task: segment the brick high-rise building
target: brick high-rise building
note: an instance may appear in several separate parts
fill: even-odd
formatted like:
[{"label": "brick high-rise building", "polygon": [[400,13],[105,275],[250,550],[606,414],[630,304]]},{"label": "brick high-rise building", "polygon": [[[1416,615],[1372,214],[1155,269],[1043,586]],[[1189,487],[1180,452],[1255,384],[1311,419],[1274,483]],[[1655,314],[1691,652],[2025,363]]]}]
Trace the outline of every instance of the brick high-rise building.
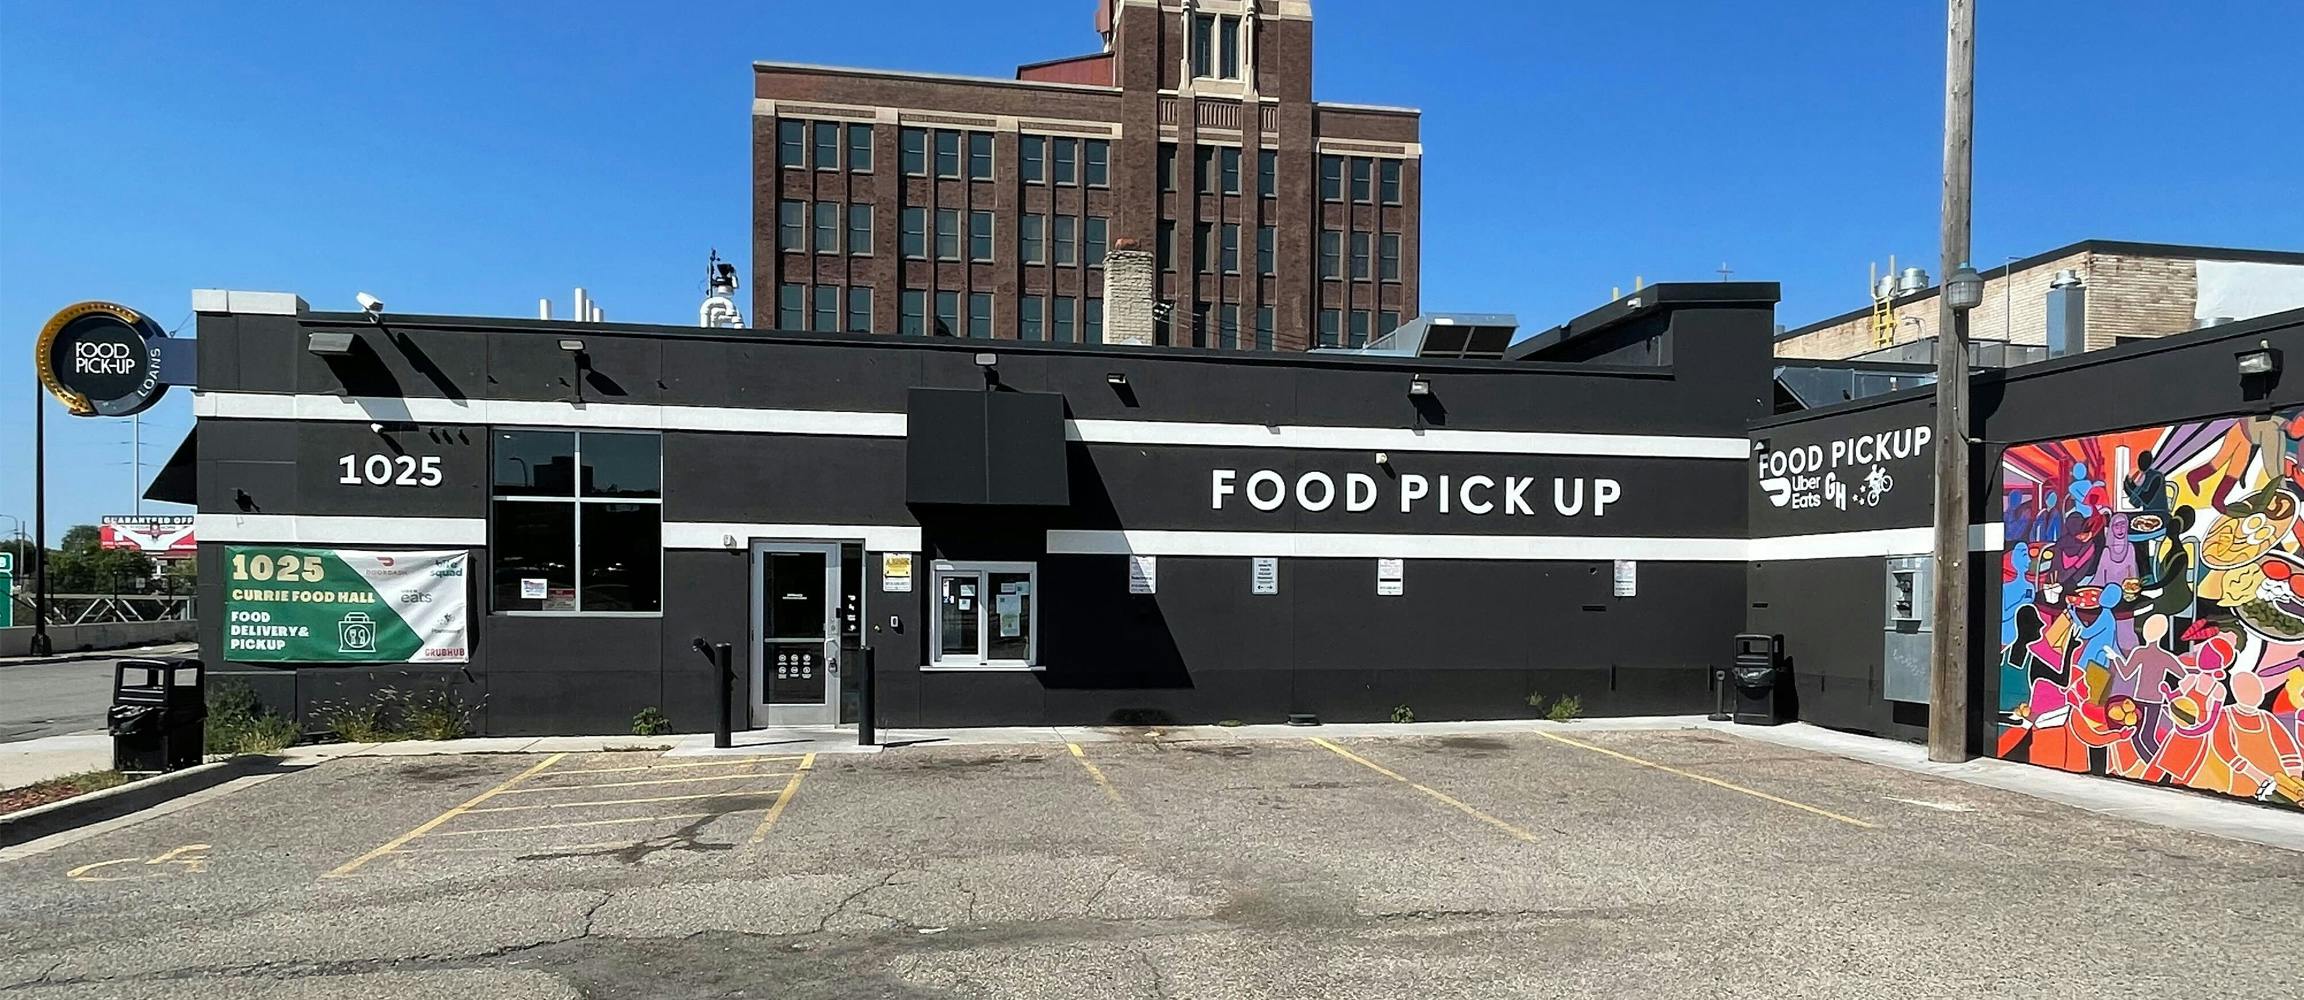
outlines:
[{"label": "brick high-rise building", "polygon": [[1311,95],[1312,13],[1308,0],[1095,0],[1100,52],[1021,66],[1013,80],[763,62],[755,64],[753,316],[761,327],[1080,341],[1104,340],[1102,258],[1117,240],[1132,239],[1158,252],[1159,344],[1283,350],[1358,345],[1418,313],[1420,117],[1413,109],[1315,102]]}]

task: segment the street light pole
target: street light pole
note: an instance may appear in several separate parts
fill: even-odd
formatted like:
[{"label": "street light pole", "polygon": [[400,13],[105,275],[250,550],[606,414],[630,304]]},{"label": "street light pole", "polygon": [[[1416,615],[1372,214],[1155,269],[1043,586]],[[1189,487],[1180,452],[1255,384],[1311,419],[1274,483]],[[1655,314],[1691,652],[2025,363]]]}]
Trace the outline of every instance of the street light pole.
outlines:
[{"label": "street light pole", "polygon": [[1941,213],[1941,275],[1935,394],[1933,605],[1928,753],[1932,761],[1955,762],[1969,760],[1968,663],[1970,477],[1968,401],[1969,391],[1967,311],[1981,295],[1981,280],[1968,265],[1971,230],[1972,136],[1975,11],[1972,0],[1947,0],[1947,58]]},{"label": "street light pole", "polygon": [[35,500],[34,535],[31,549],[34,580],[34,631],[28,651],[31,656],[52,656],[52,646],[47,631],[48,603],[48,584],[45,536],[45,387],[36,381],[32,395],[35,406]]}]

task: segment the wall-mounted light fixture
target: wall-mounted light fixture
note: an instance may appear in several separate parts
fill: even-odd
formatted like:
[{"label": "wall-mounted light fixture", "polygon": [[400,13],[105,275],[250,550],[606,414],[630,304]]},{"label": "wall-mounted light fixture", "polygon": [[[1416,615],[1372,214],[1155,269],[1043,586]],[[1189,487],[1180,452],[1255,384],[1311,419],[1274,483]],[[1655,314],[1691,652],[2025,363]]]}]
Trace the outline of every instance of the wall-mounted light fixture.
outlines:
[{"label": "wall-mounted light fixture", "polygon": [[1115,372],[1106,374],[1107,384],[1115,388],[1123,388],[1129,386],[1129,381],[1126,373]]},{"label": "wall-mounted light fixture", "polygon": [[1752,440],[1752,453],[1757,456],[1766,453],[1769,447],[1769,439],[1761,438]]},{"label": "wall-mounted light fixture", "polygon": [[346,357],[354,353],[357,336],[348,332],[313,332],[308,335],[307,351],[312,354],[324,357]]},{"label": "wall-mounted light fixture", "polygon": [[1389,465],[1389,456],[1387,452],[1380,451],[1375,453],[1374,458],[1375,463],[1381,466]]},{"label": "wall-mounted light fixture", "polygon": [[2268,340],[2263,340],[2253,349],[2236,353],[2236,369],[2241,376],[2265,376],[2277,373],[2282,369],[2283,360],[2281,351],[2270,346]]},{"label": "wall-mounted light fixture", "polygon": [[979,352],[974,355],[974,363],[981,368],[995,368],[999,362],[996,353],[986,352]]},{"label": "wall-mounted light fixture", "polygon": [[565,352],[580,353],[585,351],[585,343],[580,339],[559,339],[558,348]]},{"label": "wall-mounted light fixture", "polygon": [[1432,384],[1423,374],[1414,374],[1408,389],[1408,395],[1412,397],[1429,397],[1432,393]]}]

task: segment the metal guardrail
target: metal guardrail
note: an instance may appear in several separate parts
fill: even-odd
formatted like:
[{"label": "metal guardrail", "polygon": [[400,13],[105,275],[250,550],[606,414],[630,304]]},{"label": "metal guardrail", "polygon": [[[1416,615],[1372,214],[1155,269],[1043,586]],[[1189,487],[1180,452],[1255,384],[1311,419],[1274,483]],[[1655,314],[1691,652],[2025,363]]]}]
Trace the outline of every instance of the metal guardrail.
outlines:
[{"label": "metal guardrail", "polygon": [[[82,625],[191,620],[193,616],[193,594],[187,593],[173,595],[49,594],[48,623],[52,625]],[[34,603],[30,594],[20,592],[13,595],[16,625],[30,626],[34,620]]]}]

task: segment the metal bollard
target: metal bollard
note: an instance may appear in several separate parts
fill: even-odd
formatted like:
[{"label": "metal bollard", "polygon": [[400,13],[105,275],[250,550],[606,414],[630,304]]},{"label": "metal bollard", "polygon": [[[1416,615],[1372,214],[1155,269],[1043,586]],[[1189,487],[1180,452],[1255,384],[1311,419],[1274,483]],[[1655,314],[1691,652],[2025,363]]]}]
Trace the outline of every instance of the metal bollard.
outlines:
[{"label": "metal bollard", "polygon": [[870,746],[876,743],[876,676],[875,650],[869,646],[862,649],[862,673],[858,679],[859,709],[858,742],[860,746]]},{"label": "metal bollard", "polygon": [[713,648],[718,684],[718,706],[714,742],[715,748],[730,748],[732,744],[731,724],[730,720],[733,704],[734,673],[732,666],[732,646],[727,643],[716,643]]}]

